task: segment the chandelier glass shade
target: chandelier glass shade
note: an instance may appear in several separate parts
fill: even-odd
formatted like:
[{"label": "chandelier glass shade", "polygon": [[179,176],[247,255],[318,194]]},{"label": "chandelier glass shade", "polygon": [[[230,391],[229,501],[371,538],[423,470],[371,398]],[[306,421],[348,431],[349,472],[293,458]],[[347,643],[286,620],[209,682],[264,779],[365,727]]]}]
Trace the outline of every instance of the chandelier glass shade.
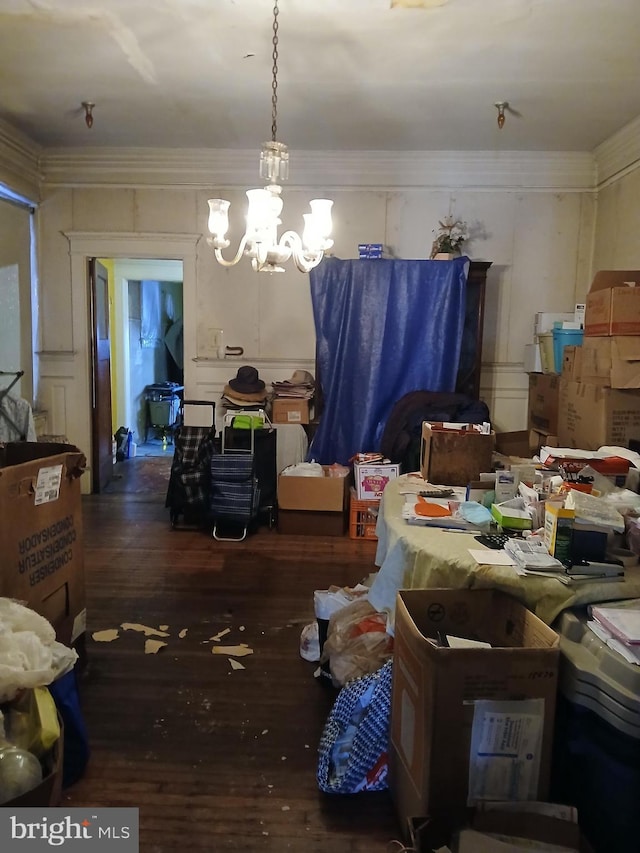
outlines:
[{"label": "chandelier glass shade", "polygon": [[331,209],[334,202],[328,199],[315,199],[310,201],[310,212],[303,215],[304,229],[301,238],[296,231],[287,230],[278,238],[283,206],[281,182],[288,179],[289,155],[287,146],[277,140],[278,0],[275,0],[273,26],[272,134],[272,140],[263,144],[260,159],[260,177],[268,183],[264,188],[251,189],[246,192],[248,203],[245,232],[233,258],[227,260],[222,253],[231,244],[227,237],[230,201],[223,199],[209,199],[208,228],[212,236],[206,239],[214,250],[217,261],[225,267],[235,266],[244,255],[250,258],[254,271],[284,272],[283,264],[292,259],[300,271],[308,272],[320,263],[326,251],[333,246]]}]

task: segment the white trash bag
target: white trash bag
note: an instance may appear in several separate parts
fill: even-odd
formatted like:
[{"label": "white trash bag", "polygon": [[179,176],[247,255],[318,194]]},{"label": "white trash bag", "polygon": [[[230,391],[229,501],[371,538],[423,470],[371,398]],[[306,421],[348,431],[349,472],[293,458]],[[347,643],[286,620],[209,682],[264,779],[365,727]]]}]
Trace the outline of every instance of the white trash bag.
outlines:
[{"label": "white trash bag", "polygon": [[0,703],[12,701],[21,690],[50,684],[62,673],[73,667],[78,657],[75,651],[56,641],[54,628],[46,619],[27,607],[12,599],[0,598]]}]

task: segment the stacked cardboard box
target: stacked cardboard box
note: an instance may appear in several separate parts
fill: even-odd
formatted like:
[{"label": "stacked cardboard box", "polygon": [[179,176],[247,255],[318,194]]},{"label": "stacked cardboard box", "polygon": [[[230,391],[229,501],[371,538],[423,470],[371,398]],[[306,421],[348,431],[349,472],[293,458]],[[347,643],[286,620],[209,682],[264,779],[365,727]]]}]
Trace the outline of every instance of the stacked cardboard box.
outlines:
[{"label": "stacked cardboard box", "polygon": [[584,331],[585,335],[581,348],[565,348],[558,404],[558,437],[560,445],[594,451],[604,445],[628,446],[630,440],[640,438],[640,270],[599,271],[594,277],[586,302]]}]

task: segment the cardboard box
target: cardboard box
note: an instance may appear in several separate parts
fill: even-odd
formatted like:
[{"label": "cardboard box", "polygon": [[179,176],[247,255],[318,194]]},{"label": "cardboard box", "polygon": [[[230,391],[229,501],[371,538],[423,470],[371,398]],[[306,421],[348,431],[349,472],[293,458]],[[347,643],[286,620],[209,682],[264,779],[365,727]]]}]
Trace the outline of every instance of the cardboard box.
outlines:
[{"label": "cardboard box", "polygon": [[277,493],[279,509],[300,511],[333,512],[345,512],[348,507],[349,497],[350,477],[328,477],[328,466],[323,466],[325,477],[293,476],[280,474],[278,478],[278,486]]},{"label": "cardboard box", "polygon": [[[476,700],[544,699],[543,732],[536,798],[547,799],[549,784],[559,658],[559,636],[517,600],[495,589],[417,589],[399,591],[396,603],[393,680],[389,754],[389,787],[402,827],[412,818],[424,815],[460,822],[466,811],[469,786],[471,735]],[[439,634],[450,634],[489,641],[494,648],[449,648],[433,645],[428,638],[437,638]]]},{"label": "cardboard box", "polygon": [[557,434],[559,395],[559,376],[555,374],[529,374],[528,420],[528,428],[549,434]]},{"label": "cardboard box", "polygon": [[519,460],[529,459],[538,453],[542,445],[558,446],[557,435],[532,429],[509,432],[496,433],[496,448],[495,452],[503,457],[503,464],[508,465],[511,459]]},{"label": "cardboard box", "polygon": [[490,509],[492,516],[500,527],[510,530],[525,530],[533,528],[532,516],[524,509],[524,504],[522,498],[517,497],[500,503],[493,503]]},{"label": "cardboard box", "polygon": [[[472,828],[478,832],[520,839],[524,838],[542,845],[552,845],[556,848],[563,848],[577,851],[577,853],[593,853],[593,849],[582,833],[578,824],[571,821],[548,816],[548,814],[523,811],[496,810],[476,811],[472,821]],[[526,845],[530,849],[538,845]]]},{"label": "cardboard box", "polygon": [[501,432],[495,434],[495,452],[506,457],[511,457],[526,458],[531,456],[532,452],[530,443],[531,433],[528,429],[519,431]]},{"label": "cardboard box", "polygon": [[5,445],[0,455],[0,595],[22,601],[50,621],[56,631],[57,639],[68,646],[74,643],[84,631],[86,622],[82,515],[80,479],[87,461],[81,451],[70,445],[42,443],[19,442]]},{"label": "cardboard box", "polygon": [[569,562],[572,557],[572,544],[575,510],[565,508],[557,503],[547,500],[545,504],[544,537],[544,544],[551,555],[562,562]]},{"label": "cardboard box", "polygon": [[[470,813],[464,827],[452,826],[448,823],[433,820],[429,817],[413,818],[409,821],[407,836],[411,846],[410,849],[416,853],[433,853],[446,846],[454,849],[460,830],[468,826],[479,832],[505,837],[516,837],[519,841],[518,851],[522,850],[522,838],[545,845],[554,845],[553,849],[561,848],[582,853],[594,853],[593,849],[580,830],[579,825],[568,820],[549,816],[544,812],[516,811],[514,806],[513,811],[497,810],[478,810]],[[477,845],[472,845],[473,853],[477,853]],[[532,845],[528,843],[523,849],[531,849]],[[568,807],[559,806],[566,812]]]},{"label": "cardboard box", "polygon": [[272,402],[272,423],[297,424],[309,424],[310,420],[309,407],[309,400],[305,399],[281,398],[275,398]]},{"label": "cardboard box", "polygon": [[327,476],[328,466],[324,466],[325,477],[292,476],[280,474],[278,478],[278,515],[277,528],[280,533],[299,535],[313,535],[340,536],[345,534],[348,523],[350,476],[340,477]]},{"label": "cardboard box", "polygon": [[422,426],[420,457],[420,468],[422,476],[431,483],[438,485],[465,486],[471,481],[479,479],[480,473],[490,471],[495,441],[495,432],[484,434],[470,428],[464,431],[444,428],[442,424],[425,422]]},{"label": "cardboard box", "polygon": [[640,438],[640,391],[614,389],[588,383],[562,379],[560,385],[560,394],[558,436],[559,446],[591,450],[596,450],[605,445],[628,447],[630,440]]},{"label": "cardboard box", "polygon": [[585,336],[633,335],[640,334],[640,270],[619,270],[597,272],[591,285],[586,301],[584,328]]},{"label": "cardboard box", "polygon": [[[574,345],[564,347],[563,354],[562,374],[565,378],[579,380],[581,379],[583,347],[584,343],[583,338],[583,345],[578,346]],[[599,339],[590,339],[593,340],[601,340]]]},{"label": "cardboard box", "polygon": [[567,376],[587,383],[598,384],[620,389],[633,389],[640,388],[640,336],[613,336],[609,337],[586,337],[583,342],[581,376]]},{"label": "cardboard box", "polygon": [[278,509],[277,528],[278,533],[290,535],[319,536],[343,536],[347,529],[347,516],[345,512],[328,512],[320,511],[288,510]]},{"label": "cardboard box", "polygon": [[359,500],[379,500],[385,487],[389,480],[397,478],[400,474],[400,465],[396,463],[363,463],[355,462],[353,467],[356,495]]}]

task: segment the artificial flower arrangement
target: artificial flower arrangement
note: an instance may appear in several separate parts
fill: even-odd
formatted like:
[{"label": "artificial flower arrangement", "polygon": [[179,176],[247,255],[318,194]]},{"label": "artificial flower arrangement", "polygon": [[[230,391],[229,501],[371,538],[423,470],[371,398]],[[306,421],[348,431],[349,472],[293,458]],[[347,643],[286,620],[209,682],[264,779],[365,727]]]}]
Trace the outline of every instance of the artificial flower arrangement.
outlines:
[{"label": "artificial flower arrangement", "polygon": [[437,254],[446,253],[452,253],[456,254],[461,252],[463,243],[468,239],[467,223],[459,219],[455,219],[451,216],[448,216],[438,223],[439,227],[437,231],[434,230],[435,238],[432,245],[430,259],[434,259]]}]

